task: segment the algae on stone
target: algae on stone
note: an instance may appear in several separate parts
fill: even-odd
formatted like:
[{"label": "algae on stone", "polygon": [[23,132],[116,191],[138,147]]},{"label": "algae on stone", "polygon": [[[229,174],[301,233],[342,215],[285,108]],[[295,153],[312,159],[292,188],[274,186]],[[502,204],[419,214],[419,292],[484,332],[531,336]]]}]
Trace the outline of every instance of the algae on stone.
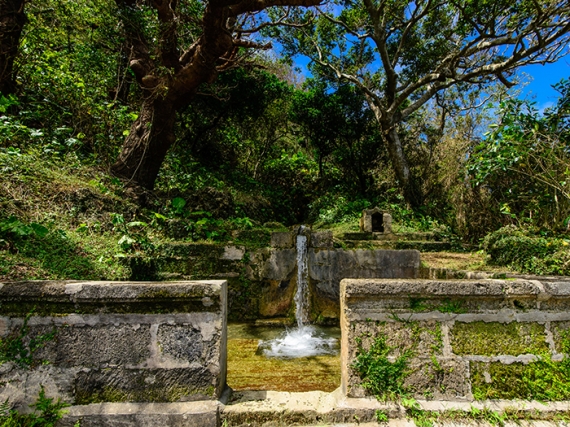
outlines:
[{"label": "algae on stone", "polygon": [[536,323],[521,323],[513,322],[509,323],[489,322],[474,322],[468,323],[456,322],[451,331],[451,345],[454,353],[458,355],[482,355],[487,356],[533,354],[543,353],[549,351],[546,341],[544,326]]},{"label": "algae on stone", "polygon": [[527,364],[519,363],[505,364],[498,362],[471,362],[470,368],[471,374],[472,393],[476,400],[493,399],[518,399],[552,401],[570,400],[570,362],[567,358],[561,362],[554,362],[548,356],[544,356],[539,360]]}]

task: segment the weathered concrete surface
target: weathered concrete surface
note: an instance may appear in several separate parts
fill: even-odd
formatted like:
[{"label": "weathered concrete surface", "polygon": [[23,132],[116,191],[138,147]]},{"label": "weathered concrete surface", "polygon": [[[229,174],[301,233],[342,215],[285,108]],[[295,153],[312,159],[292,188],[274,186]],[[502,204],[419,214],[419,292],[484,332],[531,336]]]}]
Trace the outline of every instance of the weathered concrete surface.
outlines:
[{"label": "weathered concrete surface", "polygon": [[376,207],[377,208],[363,210],[359,225],[362,232],[375,233],[392,234],[392,219],[391,215],[387,212],[380,209]]},{"label": "weathered concrete surface", "polygon": [[[296,288],[296,239],[299,229],[290,231],[270,233],[271,247],[249,247],[238,244],[239,240],[227,245],[203,243],[169,243],[160,247],[160,255],[150,260],[140,259],[131,260],[137,279],[147,276],[157,279],[168,280],[225,279],[228,283],[228,311],[230,320],[256,320],[262,318],[293,317],[293,299]],[[355,250],[333,249],[333,233],[329,231],[313,231],[307,228],[303,230],[308,238],[310,262],[316,263],[311,270],[311,288],[313,293],[312,320],[323,323],[337,323],[339,315],[339,285],[343,278],[377,277],[384,278],[399,277],[414,278],[419,276],[419,252],[413,250],[399,251],[364,249]],[[380,233],[383,237],[393,235]]]},{"label": "weathered concrete surface", "polygon": [[[13,361],[0,365],[0,401],[8,398],[13,405],[24,409],[37,398],[42,384],[48,396],[59,396],[70,404],[84,404],[98,402],[172,402],[217,399],[225,386],[226,366],[227,286],[225,281],[180,282],[175,283],[81,282],[46,282],[17,282],[0,284],[0,314],[4,338],[18,341],[24,324],[24,318],[36,307],[27,324],[27,332],[19,343],[31,356],[31,366]],[[30,350],[30,340],[52,333],[56,334],[36,350]]]},{"label": "weathered concrete surface", "polygon": [[82,427],[123,427],[127,426],[140,427],[215,427],[220,426],[219,415],[219,401],[202,401],[200,402],[168,403],[105,403],[76,406],[70,408],[67,416],[58,423],[58,427],[73,427],[78,420]]},{"label": "weathered concrete surface", "polygon": [[[391,250],[353,250],[331,249],[332,235],[326,231],[322,233],[312,233],[309,242],[310,247],[308,251],[309,278],[311,294],[311,316],[313,321],[324,323],[330,322],[335,323],[339,316],[340,305],[339,296],[340,281],[345,278],[415,278],[419,275],[420,259],[419,251],[412,250],[397,251]],[[261,249],[250,254],[250,261],[245,268],[246,281],[241,283],[242,287],[251,282],[249,298],[255,298],[255,307],[250,314],[257,312],[258,317],[286,317],[292,314],[293,300],[297,283],[297,253],[295,248]],[[230,317],[234,305],[239,299],[232,300],[230,291]],[[277,233],[281,236],[289,233]]]},{"label": "weathered concrete surface", "polygon": [[[415,426],[413,420],[409,419],[405,408],[397,402],[380,402],[374,398],[350,398],[343,395],[339,389],[332,393],[316,392],[293,393],[252,391],[235,393],[229,403],[221,407],[220,420],[229,427],[242,426],[247,427],[305,425],[326,426],[379,425],[376,421],[376,411],[382,411],[387,415],[391,426]],[[532,416],[536,419],[553,419],[556,414],[563,414],[570,411],[570,402],[547,403],[532,401],[495,401],[473,402],[445,401],[428,401],[420,398],[417,402],[419,410],[436,412],[457,411],[454,418],[438,425],[452,426],[457,425],[488,425],[480,422],[468,421],[468,413],[473,410],[487,410],[501,414],[507,411],[518,414],[522,419]],[[554,423],[549,424],[544,421],[536,421],[528,425],[554,427]],[[461,421],[460,412],[467,414]]]},{"label": "weathered concrete surface", "polygon": [[419,272],[420,262],[420,252],[413,250],[398,251],[388,250],[345,250],[341,249],[329,250],[310,249],[308,254],[309,258],[309,273],[312,301],[312,310],[315,317],[337,319],[339,315],[340,305],[340,283],[342,279],[351,278],[416,278]]},{"label": "weathered concrete surface", "polygon": [[[201,427],[236,426],[251,427],[288,427],[294,425],[317,426],[376,426],[376,412],[381,411],[389,417],[388,422],[381,424],[396,427],[415,427],[415,423],[406,412],[406,408],[396,402],[379,402],[373,398],[348,398],[337,390],[333,393],[315,392],[296,393],[263,391],[235,392],[227,404],[214,401],[179,403],[108,403],[74,406],[70,408],[68,416],[58,423],[58,427],[72,427],[76,421],[81,420],[81,427],[128,427],[182,426]],[[556,427],[569,425],[563,421],[551,422],[570,411],[570,402],[502,401],[469,402],[447,401],[427,401],[422,399],[417,401],[419,410],[441,413],[453,411],[454,415],[438,425],[447,427],[480,425],[485,426],[493,425],[482,421],[475,422],[468,417],[475,410],[488,412],[517,414],[522,421],[505,423],[511,427],[519,426],[538,427]],[[534,420],[525,422],[525,418]]]},{"label": "weathered concrete surface", "polygon": [[556,362],[569,356],[561,353],[562,342],[570,337],[570,281],[504,280],[474,280],[452,281],[393,279],[344,279],[341,284],[341,355],[342,391],[351,397],[364,397],[366,393],[357,374],[352,366],[360,352],[366,352],[377,339],[384,340],[389,349],[388,357],[396,358],[408,351],[410,355],[409,366],[403,385],[417,398],[427,397],[437,400],[459,400],[472,401],[476,398],[522,398],[527,386],[520,379],[524,371],[532,375],[532,362],[546,354]]}]

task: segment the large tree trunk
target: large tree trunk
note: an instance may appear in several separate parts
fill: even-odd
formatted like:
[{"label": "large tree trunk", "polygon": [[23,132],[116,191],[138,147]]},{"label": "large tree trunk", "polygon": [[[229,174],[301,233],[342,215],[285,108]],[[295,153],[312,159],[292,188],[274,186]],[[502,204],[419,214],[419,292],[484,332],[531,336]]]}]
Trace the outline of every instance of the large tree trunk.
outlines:
[{"label": "large tree trunk", "polygon": [[145,101],[139,116],[132,126],[130,132],[125,141],[118,159],[111,167],[111,172],[115,175],[124,178],[128,181],[147,189],[152,190],[160,168],[168,150],[175,141],[174,127],[176,116],[176,112],[173,102],[167,99],[155,99]]},{"label": "large tree trunk", "polygon": [[0,0],[0,92],[4,95],[14,93],[16,88],[14,68],[14,61],[18,53],[20,37],[23,28],[26,22],[26,17],[24,13],[24,8],[25,0]]},{"label": "large tree trunk", "polygon": [[400,188],[402,189],[405,200],[413,209],[421,206],[423,202],[423,198],[420,183],[412,174],[398,134],[395,126],[391,126],[386,130],[383,129],[388,149],[392,167],[399,182]]},{"label": "large tree trunk", "polygon": [[[219,71],[235,65],[240,48],[266,47],[242,38],[238,31],[234,40],[234,27],[240,15],[258,12],[272,6],[310,6],[319,4],[321,0],[211,0],[207,2],[201,22],[203,32],[196,42],[183,51],[178,44],[177,25],[181,21],[176,15],[179,0],[154,0],[150,2],[140,0],[115,0],[122,17],[126,41],[130,49],[130,67],[138,83],[147,97],[140,114],[124,144],[117,162],[110,168],[113,174],[133,184],[148,189],[153,189],[158,172],[167,152],[175,141],[174,127],[176,112],[187,106],[196,94],[199,86],[204,83],[213,83]],[[141,23],[139,13],[143,4],[152,6],[156,10],[159,23],[159,37],[152,42],[146,38],[144,27]]]},{"label": "large tree trunk", "polygon": [[413,175],[411,171],[397,131],[396,121],[393,116],[391,117],[380,107],[372,97],[365,94],[368,104],[372,111],[382,131],[392,166],[400,187],[403,193],[405,200],[411,208],[416,208],[422,205],[423,201],[423,197],[420,183]]}]

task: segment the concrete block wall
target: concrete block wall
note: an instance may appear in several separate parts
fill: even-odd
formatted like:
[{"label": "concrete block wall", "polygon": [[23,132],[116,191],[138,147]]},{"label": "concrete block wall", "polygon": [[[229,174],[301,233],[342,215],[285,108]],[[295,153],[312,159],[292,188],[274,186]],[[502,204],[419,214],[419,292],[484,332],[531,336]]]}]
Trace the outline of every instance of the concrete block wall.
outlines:
[{"label": "concrete block wall", "polygon": [[544,282],[533,280],[464,280],[346,279],[341,282],[341,321],[342,337],[341,350],[342,390],[348,397],[362,397],[367,394],[353,365],[359,353],[367,351],[376,340],[383,339],[390,348],[388,359],[393,361],[408,351],[408,367],[403,378],[404,388],[418,399],[452,400],[511,399],[570,400],[570,366],[568,360],[570,349],[570,282],[561,280]]},{"label": "concrete block wall", "polygon": [[[232,244],[227,246],[201,243],[183,243],[165,244],[160,250],[160,255],[147,264],[142,260],[134,258],[130,262],[145,273],[136,276],[168,280],[222,279],[228,281],[228,316],[230,321],[255,320],[262,318],[285,318],[293,315],[292,310],[297,278],[296,241],[296,231],[271,233],[271,247],[255,248]],[[340,281],[344,278],[417,278],[420,273],[420,253],[416,250],[379,250],[367,249],[347,250],[333,247],[333,234],[327,231],[310,232],[308,246],[310,284],[312,299],[311,320],[321,323],[337,324],[339,316],[339,297]]]},{"label": "concrete block wall", "polygon": [[25,409],[36,400],[41,386],[45,387],[46,395],[60,397],[63,401],[76,405],[104,402],[182,402],[217,399],[225,388],[226,374],[226,348],[227,286],[225,281],[207,281],[156,283],[43,281],[0,283],[0,338],[5,342],[19,338],[27,315],[27,331],[22,337],[20,346],[29,350],[31,341],[39,336],[55,332],[54,336],[36,351],[31,353],[31,364],[9,362],[0,365],[0,401],[7,399],[18,408]]}]

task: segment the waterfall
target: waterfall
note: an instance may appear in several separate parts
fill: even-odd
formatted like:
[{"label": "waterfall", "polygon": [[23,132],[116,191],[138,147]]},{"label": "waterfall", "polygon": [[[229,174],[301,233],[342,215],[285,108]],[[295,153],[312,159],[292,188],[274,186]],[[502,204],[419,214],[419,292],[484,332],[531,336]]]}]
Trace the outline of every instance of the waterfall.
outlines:
[{"label": "waterfall", "polygon": [[338,354],[338,340],[329,336],[322,330],[308,324],[309,320],[310,306],[308,260],[308,248],[307,227],[301,226],[296,237],[297,281],[297,290],[294,298],[297,327],[287,331],[277,338],[267,341],[260,341],[258,347],[266,357],[276,357],[291,358]]},{"label": "waterfall", "polygon": [[[307,236],[298,233],[296,242],[297,256],[297,289],[294,299],[296,307],[295,315],[297,321],[297,325],[300,329],[309,322],[309,302],[308,269],[308,263]],[[301,226],[300,233],[304,232],[304,226]]]}]

